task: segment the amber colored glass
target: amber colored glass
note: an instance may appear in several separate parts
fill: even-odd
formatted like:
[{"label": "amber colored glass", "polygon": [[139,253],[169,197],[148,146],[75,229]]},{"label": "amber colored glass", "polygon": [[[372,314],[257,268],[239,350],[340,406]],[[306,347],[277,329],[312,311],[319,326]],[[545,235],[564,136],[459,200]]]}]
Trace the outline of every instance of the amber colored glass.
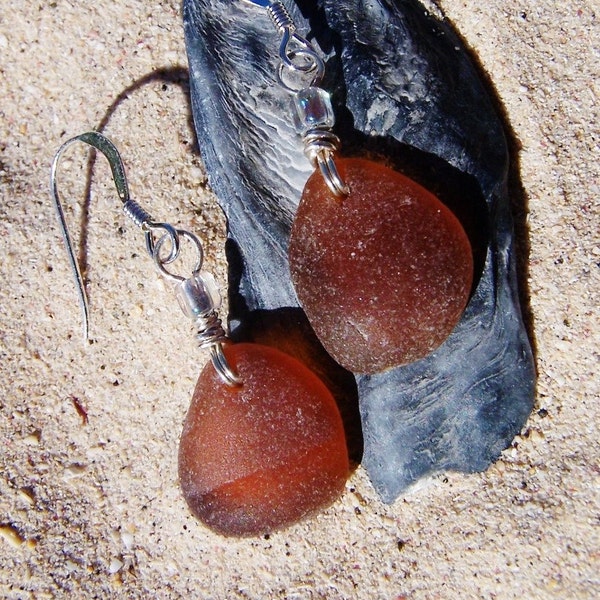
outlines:
[{"label": "amber colored glass", "polygon": [[306,184],[292,230],[289,251],[291,275],[298,297],[315,332],[329,353],[339,364],[356,373],[372,373],[420,359],[430,353],[444,341],[459,321],[469,297],[473,275],[473,261],[470,243],[458,219],[438,198],[409,178],[378,163],[361,159],[337,159],[336,163],[342,177],[351,190],[347,197],[337,198],[332,195],[319,172],[315,172]]},{"label": "amber colored glass", "polygon": [[236,344],[225,347],[226,358],[242,377],[243,386],[229,387],[220,380],[212,365],[208,364],[200,374],[185,422],[179,449],[179,476],[184,496],[193,513],[210,528],[224,535],[237,536],[259,535],[291,524],[311,513],[332,503],[343,491],[349,470],[346,442],[340,414],[332,395],[320,380],[300,362],[276,349],[256,344]]}]

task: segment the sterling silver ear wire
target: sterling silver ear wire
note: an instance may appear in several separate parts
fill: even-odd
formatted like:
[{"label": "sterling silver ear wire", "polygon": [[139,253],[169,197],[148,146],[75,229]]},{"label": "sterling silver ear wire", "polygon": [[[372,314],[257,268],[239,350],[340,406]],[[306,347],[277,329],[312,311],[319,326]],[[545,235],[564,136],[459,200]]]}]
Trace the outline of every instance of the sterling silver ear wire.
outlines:
[{"label": "sterling silver ear wire", "polygon": [[[265,9],[281,39],[279,49],[279,66],[276,78],[281,86],[293,94],[294,114],[297,129],[303,140],[305,155],[314,167],[319,169],[328,187],[335,196],[340,197],[348,195],[350,190],[340,175],[335,164],[334,157],[340,146],[340,140],[332,131],[335,120],[330,94],[320,86],[325,70],[325,64],[311,43],[297,33],[296,26],[287,8],[280,1],[262,0],[245,0],[246,3]],[[296,77],[294,82],[287,82],[286,74]]]},{"label": "sterling silver ear wire", "polygon": [[[167,223],[155,221],[139,204],[130,197],[124,166],[118,150],[110,140],[98,132],[88,132],[69,139],[61,146],[54,157],[51,169],[51,194],[75,281],[82,312],[84,337],[87,341],[89,334],[89,304],[81,271],[74,252],[58,190],[57,177],[58,164],[65,150],[76,142],[83,142],[100,151],[108,160],[117,192],[125,213],[145,233],[146,249],[161,275],[174,284],[177,298],[184,314],[193,320],[200,347],[209,349],[212,362],[218,374],[225,383],[233,386],[242,384],[240,378],[228,363],[223,351],[223,344],[228,340],[217,313],[222,300],[212,275],[201,270],[204,256],[201,242],[194,234]],[[169,270],[168,266],[175,262],[179,256],[182,238],[192,244],[196,253],[196,262],[189,277],[184,277]],[[164,257],[163,247],[169,250]]]}]

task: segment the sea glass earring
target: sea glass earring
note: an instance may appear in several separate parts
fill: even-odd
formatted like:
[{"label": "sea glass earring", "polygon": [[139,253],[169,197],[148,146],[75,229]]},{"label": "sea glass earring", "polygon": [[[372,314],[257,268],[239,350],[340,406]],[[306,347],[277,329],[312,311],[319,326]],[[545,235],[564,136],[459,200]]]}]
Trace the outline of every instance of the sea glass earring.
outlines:
[{"label": "sea glass earring", "polygon": [[[68,140],[59,149],[52,164],[51,191],[82,304],[86,338],[88,333],[88,303],[80,271],[74,254],[57,188],[57,167],[62,153],[75,142],[84,142],[102,152],[108,160],[124,211],[145,234],[147,250],[161,275],[172,284],[183,313],[194,321],[200,347],[210,348],[211,360],[200,373],[185,421],[179,447],[179,476],[183,494],[193,514],[211,529],[224,535],[239,536],[259,535],[291,524],[334,501],[343,492],[349,469],[345,437],[341,417],[332,395],[321,381],[299,361],[273,348],[251,343],[229,343],[217,314],[220,296],[213,277],[202,269],[203,257],[202,245],[195,235],[166,223],[155,222],[143,208],[130,198],[122,160],[115,146],[99,132],[89,132]],[[197,258],[189,276],[176,275],[172,269],[180,254],[181,243],[190,244]]]},{"label": "sea glass earring", "polygon": [[315,332],[330,355],[340,364],[352,372],[370,374],[423,358],[444,342],[459,321],[469,298],[473,277],[473,259],[469,239],[455,215],[435,196],[410,178],[381,164],[361,158],[334,158],[341,140],[332,132],[335,122],[330,94],[319,86],[324,74],[324,63],[310,42],[299,36],[291,16],[282,3],[265,0],[245,0],[266,9],[281,37],[278,81],[293,94],[293,114],[298,133],[303,137],[306,155],[316,169],[306,183],[291,231],[289,257],[291,277],[299,300]]}]

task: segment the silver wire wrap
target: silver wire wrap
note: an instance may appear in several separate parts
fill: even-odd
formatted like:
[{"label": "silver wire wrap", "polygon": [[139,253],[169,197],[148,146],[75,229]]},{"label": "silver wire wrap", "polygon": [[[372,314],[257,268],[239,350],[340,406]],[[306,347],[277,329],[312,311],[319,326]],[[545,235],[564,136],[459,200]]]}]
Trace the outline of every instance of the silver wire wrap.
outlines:
[{"label": "silver wire wrap", "polygon": [[212,363],[219,376],[228,386],[236,386],[241,385],[242,381],[238,375],[229,365],[223,351],[223,344],[227,343],[228,339],[210,293],[206,288],[205,283],[208,275],[201,272],[204,256],[202,245],[198,237],[186,230],[176,229],[176,235],[180,238],[188,239],[195,247],[197,255],[196,263],[193,268],[191,277],[186,278],[171,272],[164,266],[170,262],[160,257],[163,244],[169,239],[169,234],[165,234],[155,242],[153,257],[154,261],[159,271],[163,277],[175,284],[182,310],[186,316],[192,318],[199,347],[203,349],[209,349]]},{"label": "silver wire wrap", "polygon": [[350,192],[349,188],[339,174],[334,160],[334,156],[340,145],[340,140],[333,132],[323,129],[314,129],[307,132],[303,139],[305,146],[304,153],[315,168],[319,168],[326,183],[331,192],[336,196],[347,196]]},{"label": "silver wire wrap", "polygon": [[[324,63],[310,42],[296,33],[296,26],[287,8],[279,1],[271,2],[267,0],[246,0],[246,2],[265,8],[275,28],[282,37],[279,50],[280,64],[277,75],[279,83],[288,91],[298,92],[306,85],[292,87],[283,77],[286,70],[293,73],[308,74],[313,74],[309,87],[318,87],[322,80],[325,68]],[[321,126],[311,130],[302,137],[305,147],[304,152],[314,167],[319,169],[329,189],[335,196],[339,197],[348,195],[350,190],[339,174],[334,161],[334,156],[339,147],[340,141],[332,132],[330,127]]]},{"label": "silver wire wrap", "polygon": [[222,344],[226,342],[227,338],[220,319],[215,311],[204,317],[199,317],[194,324],[196,328],[196,335],[199,343],[199,347],[203,349],[208,348],[218,343]]},{"label": "silver wire wrap", "polygon": [[280,2],[275,2],[267,8],[267,12],[278,32],[283,33],[284,30],[288,29],[291,34],[296,31],[295,25],[287,8]]},{"label": "silver wire wrap", "polygon": [[130,199],[124,202],[123,209],[124,213],[139,227],[141,227],[146,223],[152,221],[151,215],[144,210],[138,203]]},{"label": "silver wire wrap", "polygon": [[[123,203],[123,211],[145,234],[146,248],[162,276],[173,283],[183,286],[186,282],[196,283],[204,281],[208,275],[200,272],[204,257],[202,245],[199,239],[192,233],[182,229],[178,229],[167,223],[155,222],[147,211],[130,198],[123,162],[117,149],[109,139],[97,132],[88,132],[67,140],[56,152],[51,168],[51,194],[75,281],[83,317],[84,340],[89,340],[89,304],[80,268],[74,252],[58,190],[57,177],[57,170],[60,159],[65,150],[75,142],[83,142],[100,151],[108,160],[119,197]],[[240,377],[230,366],[224,354],[222,345],[228,340],[214,305],[214,296],[205,287],[190,285],[189,290],[188,305],[194,308],[199,306],[206,307],[204,311],[189,311],[184,309],[184,313],[193,318],[197,337],[201,348],[209,348],[211,360],[218,374],[227,385],[236,386],[242,383]],[[190,279],[170,272],[166,267],[177,259],[180,253],[180,242],[182,238],[191,241],[195,248],[197,257]],[[161,257],[161,251],[167,242],[171,245],[166,257]]]}]

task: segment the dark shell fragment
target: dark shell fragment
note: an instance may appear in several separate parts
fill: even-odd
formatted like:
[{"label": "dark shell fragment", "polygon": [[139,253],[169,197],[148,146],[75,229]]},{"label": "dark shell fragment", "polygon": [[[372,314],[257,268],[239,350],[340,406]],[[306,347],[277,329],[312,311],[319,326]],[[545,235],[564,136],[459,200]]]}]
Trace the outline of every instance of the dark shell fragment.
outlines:
[{"label": "dark shell fragment", "polygon": [[[532,409],[535,378],[531,350],[519,309],[511,212],[507,189],[508,154],[503,128],[480,77],[462,43],[447,22],[434,18],[416,0],[325,0],[287,5],[300,31],[321,49],[327,65],[324,86],[332,92],[343,155],[373,156],[414,178],[444,201],[460,219],[474,248],[475,280],[470,302],[458,326],[442,345],[424,359],[374,375],[353,378],[327,361],[308,327],[290,280],[287,253],[290,226],[305,183],[312,171],[293,126],[289,94],[276,83],[278,36],[264,9],[239,0],[184,0],[184,22],[190,69],[192,104],[199,145],[213,188],[228,219],[228,256],[230,263],[230,326],[234,338],[271,343],[301,357],[344,399],[357,392],[364,440],[363,464],[381,497],[389,502],[422,477],[445,470],[480,471],[488,467],[519,432]],[[346,422],[348,438],[354,436],[350,409]],[[360,442],[351,455],[356,460]]]}]

